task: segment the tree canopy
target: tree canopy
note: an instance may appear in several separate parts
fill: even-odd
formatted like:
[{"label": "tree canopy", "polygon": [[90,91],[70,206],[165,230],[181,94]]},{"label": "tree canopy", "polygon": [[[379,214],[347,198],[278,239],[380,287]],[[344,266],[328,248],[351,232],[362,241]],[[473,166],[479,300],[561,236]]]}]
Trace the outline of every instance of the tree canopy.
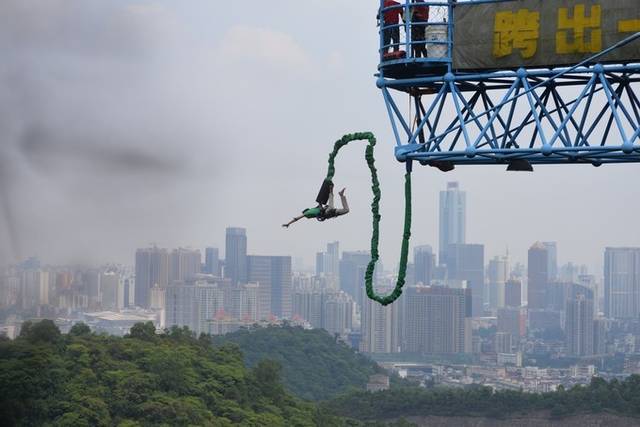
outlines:
[{"label": "tree canopy", "polygon": [[606,412],[628,417],[640,417],[640,376],[634,375],[623,381],[614,380],[609,382],[595,376],[588,386],[576,386],[568,390],[561,388],[555,392],[537,394],[518,391],[494,391],[488,387],[477,386],[465,389],[451,388],[438,388],[427,390],[416,387],[410,388],[398,388],[376,393],[356,392],[341,396],[323,404],[324,409],[331,414],[362,420],[378,420],[391,419],[403,416],[462,416],[500,418],[516,414],[525,414],[542,411],[547,411],[551,416],[559,417],[583,413],[593,413]]},{"label": "tree canopy", "polygon": [[351,390],[363,390],[371,374],[384,372],[376,363],[365,356],[358,353],[323,330],[307,330],[286,325],[282,327],[273,326],[264,328],[245,329],[220,337],[215,337],[214,342],[220,345],[231,343],[237,344],[244,354],[247,365],[251,367],[266,359],[277,361],[282,368],[283,381],[286,388],[300,398],[311,400],[323,400]]},{"label": "tree canopy", "polygon": [[[165,334],[156,334],[153,325],[139,324],[132,328],[130,335],[124,338],[87,333],[87,327],[75,325],[69,335],[62,335],[52,321],[26,322],[18,339],[0,342],[0,417],[4,425],[103,426],[135,426],[156,425],[177,426],[198,425],[221,426],[239,425],[252,426],[316,426],[317,411],[314,405],[298,400],[287,393],[280,381],[280,365],[273,361],[261,361],[252,369],[245,368],[239,347],[231,343],[213,347],[210,340],[200,340],[187,330],[176,328]],[[340,421],[329,416],[325,417],[340,426]]]}]

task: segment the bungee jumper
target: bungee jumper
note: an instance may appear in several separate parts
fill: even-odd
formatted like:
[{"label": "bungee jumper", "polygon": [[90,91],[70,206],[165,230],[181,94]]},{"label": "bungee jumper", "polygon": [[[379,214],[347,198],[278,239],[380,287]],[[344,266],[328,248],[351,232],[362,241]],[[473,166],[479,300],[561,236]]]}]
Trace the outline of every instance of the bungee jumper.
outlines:
[{"label": "bungee jumper", "polygon": [[[292,224],[303,218],[316,219],[321,222],[330,219],[335,218],[339,216],[346,215],[349,211],[348,203],[345,194],[346,188],[343,188],[339,193],[341,200],[342,208],[335,208],[334,204],[333,183],[325,180],[319,194],[317,199],[318,205],[313,208],[307,208],[302,211],[302,215],[295,217],[289,222],[281,225],[287,229]],[[326,201],[324,198],[325,188],[328,188],[328,195]]]},{"label": "bungee jumper", "polygon": [[286,229],[295,222],[303,218],[315,218],[321,221],[347,214],[349,210],[344,189],[339,192],[342,204],[342,209],[336,209],[333,205],[333,178],[335,174],[335,160],[341,148],[354,141],[362,141],[367,142],[365,150],[365,159],[371,175],[371,189],[373,197],[371,205],[372,223],[371,250],[371,257],[365,273],[365,286],[367,295],[370,299],[379,303],[384,306],[391,304],[400,297],[405,281],[408,259],[409,244],[411,232],[411,161],[406,162],[405,189],[405,212],[399,269],[396,285],[392,292],[387,295],[377,295],[373,285],[373,275],[376,264],[379,258],[378,244],[379,240],[379,225],[381,217],[379,210],[379,205],[381,197],[380,185],[375,165],[374,150],[376,139],[372,132],[361,132],[345,135],[335,143],[328,160],[328,171],[316,199],[318,204],[315,208],[305,209],[300,216],[294,218],[288,223],[283,225]]}]

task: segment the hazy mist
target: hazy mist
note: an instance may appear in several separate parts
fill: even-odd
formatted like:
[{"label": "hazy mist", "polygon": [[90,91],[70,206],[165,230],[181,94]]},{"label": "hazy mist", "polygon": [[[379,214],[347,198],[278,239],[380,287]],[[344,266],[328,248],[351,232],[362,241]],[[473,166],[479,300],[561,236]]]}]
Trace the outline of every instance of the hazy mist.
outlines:
[{"label": "hazy mist", "polygon": [[[398,259],[403,214],[402,167],[392,157],[393,142],[382,98],[375,86],[377,38],[375,20],[377,1],[294,0],[226,2],[194,1],[4,0],[0,5],[0,138],[0,264],[34,254],[51,263],[133,261],[134,249],[155,242],[163,246],[224,246],[224,228],[230,225],[247,227],[250,253],[283,254],[305,257],[309,265],[328,240],[340,240],[343,250],[367,249],[370,235],[369,180],[362,148],[349,147],[337,163],[336,186],[346,186],[351,208],[350,215],[323,224],[306,220],[285,231],[280,225],[312,203],[326,170],[326,159],[333,141],[344,133],[372,129],[379,137],[377,158],[382,184],[382,258],[388,268]],[[509,249],[516,261],[526,261],[526,249],[536,240],[558,240],[560,262],[572,261],[600,269],[604,246],[640,245],[640,235],[634,221],[640,205],[635,179],[638,165],[610,166],[538,167],[534,174],[507,174],[502,167],[465,167],[447,175],[430,168],[415,172],[413,243],[437,245],[437,193],[455,179],[468,194],[467,235],[469,242],[486,244],[486,260]]]}]

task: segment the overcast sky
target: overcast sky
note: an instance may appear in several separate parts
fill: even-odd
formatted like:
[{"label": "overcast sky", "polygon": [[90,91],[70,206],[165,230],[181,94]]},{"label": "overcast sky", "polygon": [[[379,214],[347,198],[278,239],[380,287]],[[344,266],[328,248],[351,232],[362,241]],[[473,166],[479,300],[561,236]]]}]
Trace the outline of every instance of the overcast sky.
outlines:
[{"label": "overcast sky", "polygon": [[[345,133],[370,129],[378,135],[377,159],[383,192],[382,261],[391,268],[399,256],[403,211],[403,167],[394,160],[392,136],[382,97],[375,85],[377,38],[375,20],[377,1],[311,0],[236,1],[52,0],[3,0],[0,4],[0,216],[0,263],[35,254],[46,262],[133,263],[134,249],[154,242],[161,246],[224,247],[225,226],[247,227],[250,253],[303,256],[309,265],[328,241],[339,240],[343,250],[368,249],[370,234],[370,187],[362,146],[348,147],[337,163],[336,186],[346,186],[352,213],[331,222],[304,221],[285,231],[279,225],[313,204],[333,141]],[[539,166],[534,174],[507,174],[502,167],[462,167],[448,175],[426,167],[415,172],[413,244],[437,244],[437,197],[448,181],[458,181],[467,194],[467,241],[486,244],[486,260],[508,249],[516,261],[525,261],[527,248],[537,240],[558,241],[560,262],[573,261],[601,269],[604,246],[640,245],[636,217],[640,203],[635,181],[640,171],[636,165],[618,166]]]}]

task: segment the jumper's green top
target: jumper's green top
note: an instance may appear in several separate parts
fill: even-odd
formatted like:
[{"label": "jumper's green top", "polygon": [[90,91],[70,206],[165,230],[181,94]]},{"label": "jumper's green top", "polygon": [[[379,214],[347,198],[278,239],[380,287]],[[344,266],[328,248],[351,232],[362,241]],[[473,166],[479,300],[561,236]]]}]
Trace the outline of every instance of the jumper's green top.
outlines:
[{"label": "jumper's green top", "polygon": [[373,274],[376,263],[379,257],[378,247],[379,233],[379,224],[381,217],[379,213],[379,203],[381,196],[374,157],[374,147],[376,143],[376,138],[371,132],[345,135],[334,144],[334,148],[329,157],[329,164],[326,180],[331,181],[335,173],[335,159],[340,149],[352,141],[365,140],[369,142],[365,151],[365,157],[371,174],[373,198],[371,208],[373,219],[373,228],[371,240],[371,259],[367,267],[365,278],[367,297],[385,306],[394,302],[400,297],[405,281],[410,236],[411,220],[411,162],[407,163],[407,172],[405,176],[405,208],[404,231],[402,243],[398,277],[396,285],[391,294],[384,296],[377,295],[373,286]]},{"label": "jumper's green top", "polygon": [[302,212],[305,217],[308,218],[315,218],[319,217],[322,211],[323,210],[319,207],[313,207],[315,208],[310,208],[306,209]]}]

